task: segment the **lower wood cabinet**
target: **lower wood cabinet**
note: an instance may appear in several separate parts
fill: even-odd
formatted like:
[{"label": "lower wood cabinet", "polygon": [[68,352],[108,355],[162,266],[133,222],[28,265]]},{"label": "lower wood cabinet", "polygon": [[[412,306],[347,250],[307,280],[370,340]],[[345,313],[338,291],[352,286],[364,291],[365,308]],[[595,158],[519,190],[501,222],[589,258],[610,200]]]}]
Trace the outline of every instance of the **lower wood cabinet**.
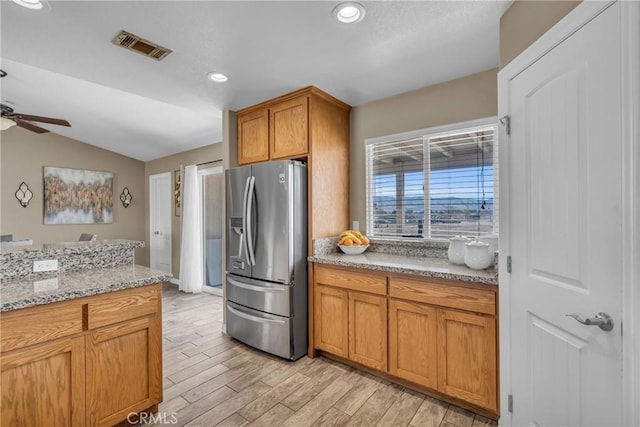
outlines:
[{"label": "lower wood cabinet", "polygon": [[387,301],[385,297],[354,292],[349,292],[349,353],[348,358],[354,361],[379,370],[386,370],[387,364],[387,336],[386,332],[387,318]]},{"label": "lower wood cabinet", "polygon": [[437,349],[435,344],[437,339],[437,331],[436,308],[423,304],[398,300],[389,299],[389,373],[400,378],[435,389],[438,385],[437,376]]},{"label": "lower wood cabinet", "polygon": [[314,311],[315,319],[314,340],[317,348],[331,353],[344,358],[348,358],[348,320],[349,322],[348,309],[349,305],[348,298],[348,291],[327,286],[317,285],[315,289],[314,301],[315,307]]},{"label": "lower wood cabinet", "polygon": [[0,410],[2,426],[110,426],[126,420],[129,414],[150,409],[162,401],[161,285],[157,284],[137,288],[2,313],[0,320],[1,373]]},{"label": "lower wood cabinet", "polygon": [[381,275],[375,272],[315,264],[314,269],[314,304],[313,323],[314,337],[313,348],[338,356],[409,382],[425,389],[436,391],[438,397],[446,396],[453,398],[454,403],[467,402],[470,409],[481,408],[483,415],[497,417],[499,413],[498,400],[496,289],[488,285],[476,284],[439,279],[416,278],[405,275]]},{"label": "lower wood cabinet", "polygon": [[133,412],[139,412],[151,407],[160,401],[162,396],[162,372],[159,366],[149,355],[161,354],[159,323],[155,317],[144,317],[142,318],[93,331],[86,337],[87,401],[87,417],[89,425],[113,425],[127,418],[127,415]]},{"label": "lower wood cabinet", "polygon": [[2,388],[0,410],[2,426],[85,426],[85,350],[83,337],[62,339],[2,354],[1,369]]},{"label": "lower wood cabinet", "polygon": [[495,318],[484,315],[449,310],[439,309],[437,314],[438,332],[438,390],[449,395],[485,408],[497,411],[497,391],[496,326]]}]

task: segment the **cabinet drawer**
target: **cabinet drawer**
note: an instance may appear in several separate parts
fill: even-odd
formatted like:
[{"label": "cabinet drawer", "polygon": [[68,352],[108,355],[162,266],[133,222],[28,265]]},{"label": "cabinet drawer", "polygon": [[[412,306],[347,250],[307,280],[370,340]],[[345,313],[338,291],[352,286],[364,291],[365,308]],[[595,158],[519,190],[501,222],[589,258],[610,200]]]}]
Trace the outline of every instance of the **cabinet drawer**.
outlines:
[{"label": "cabinet drawer", "polygon": [[93,329],[112,324],[152,314],[159,311],[160,303],[159,285],[154,285],[141,288],[126,290],[98,297],[87,304],[88,329]]},{"label": "cabinet drawer", "polygon": [[315,277],[316,283],[370,293],[382,295],[386,295],[387,287],[387,280],[386,275],[367,272],[364,270],[353,270],[329,267],[315,264]]},{"label": "cabinet drawer", "polygon": [[440,279],[421,280],[412,278],[396,277],[389,277],[389,294],[391,297],[436,305],[492,315],[496,314],[496,299],[495,292],[491,290],[470,288],[448,283],[448,281]]},{"label": "cabinet drawer", "polygon": [[28,308],[2,313],[0,325],[1,341],[1,351],[4,352],[83,332],[82,304],[73,301],[48,304],[38,307]]}]

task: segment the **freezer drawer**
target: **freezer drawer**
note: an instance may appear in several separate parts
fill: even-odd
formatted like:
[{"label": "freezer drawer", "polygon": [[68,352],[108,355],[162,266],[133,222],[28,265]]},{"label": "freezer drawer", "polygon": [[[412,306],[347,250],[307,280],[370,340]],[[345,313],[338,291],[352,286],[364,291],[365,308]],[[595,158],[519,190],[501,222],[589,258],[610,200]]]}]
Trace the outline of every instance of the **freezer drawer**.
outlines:
[{"label": "freezer drawer", "polygon": [[293,359],[292,324],[292,318],[277,316],[268,314],[245,307],[241,306],[230,301],[227,301],[226,309],[227,315],[227,333],[231,336],[253,347],[284,358]]},{"label": "freezer drawer", "polygon": [[288,317],[294,315],[291,301],[291,294],[293,290],[292,286],[283,285],[252,279],[230,275],[227,275],[226,286],[226,296],[229,301],[261,311],[281,316]]}]

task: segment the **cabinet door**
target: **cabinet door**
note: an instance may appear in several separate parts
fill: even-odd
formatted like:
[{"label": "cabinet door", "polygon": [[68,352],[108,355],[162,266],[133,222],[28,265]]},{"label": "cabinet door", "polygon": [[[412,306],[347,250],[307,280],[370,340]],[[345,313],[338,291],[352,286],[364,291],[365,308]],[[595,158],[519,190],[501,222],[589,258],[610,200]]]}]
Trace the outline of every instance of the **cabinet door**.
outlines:
[{"label": "cabinet door", "polygon": [[349,292],[349,359],[370,367],[383,371],[387,371],[387,301],[385,297],[354,292]]},{"label": "cabinet door", "polygon": [[319,285],[316,285],[314,296],[314,339],[316,348],[320,349],[345,358],[349,357],[348,356],[348,292],[343,290]]},{"label": "cabinet door", "polygon": [[85,426],[85,368],[84,337],[77,337],[33,346],[23,350],[18,350],[2,354],[1,371],[2,388],[0,409],[2,426]]},{"label": "cabinet door", "polygon": [[276,159],[308,154],[308,123],[309,119],[308,114],[308,96],[302,96],[288,101],[284,101],[274,105],[270,109],[270,155],[271,159]]},{"label": "cabinet door", "polygon": [[240,165],[265,161],[269,160],[269,110],[265,108],[245,114],[238,115],[238,164]]},{"label": "cabinet door", "polygon": [[427,305],[389,299],[389,371],[392,375],[435,389],[437,388],[437,349],[436,344],[437,316],[435,308]]},{"label": "cabinet door", "polygon": [[482,315],[438,309],[438,388],[441,392],[491,410],[497,411],[497,385],[496,346],[496,321],[494,317]]},{"label": "cabinet door", "polygon": [[129,413],[143,411],[160,402],[162,398],[162,356],[160,318],[158,314],[92,331],[87,335],[86,350],[87,388],[87,426],[112,425],[125,420]]}]

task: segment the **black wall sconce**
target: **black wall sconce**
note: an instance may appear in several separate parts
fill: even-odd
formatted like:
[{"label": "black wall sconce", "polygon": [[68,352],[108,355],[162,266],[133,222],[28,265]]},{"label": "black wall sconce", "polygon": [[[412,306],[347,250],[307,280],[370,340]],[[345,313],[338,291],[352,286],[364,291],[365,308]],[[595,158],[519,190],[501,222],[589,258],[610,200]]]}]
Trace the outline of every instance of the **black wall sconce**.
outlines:
[{"label": "black wall sconce", "polygon": [[26,208],[29,204],[30,200],[33,198],[33,194],[30,190],[27,184],[23,181],[18,188],[15,194],[16,198],[22,207]]},{"label": "black wall sconce", "polygon": [[127,208],[130,204],[133,198],[127,187],[125,187],[120,195],[120,199],[124,208]]}]

